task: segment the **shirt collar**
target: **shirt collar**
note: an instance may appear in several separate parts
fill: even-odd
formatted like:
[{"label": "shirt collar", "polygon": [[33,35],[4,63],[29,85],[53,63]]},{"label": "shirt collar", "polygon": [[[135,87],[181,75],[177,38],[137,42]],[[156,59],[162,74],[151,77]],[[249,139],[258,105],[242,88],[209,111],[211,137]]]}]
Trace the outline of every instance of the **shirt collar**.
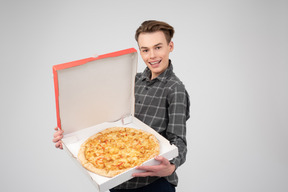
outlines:
[{"label": "shirt collar", "polygon": [[[167,69],[162,73],[151,81],[156,81],[156,79],[160,81],[165,82],[168,77],[173,73],[173,66],[171,61],[169,58],[169,64]],[[142,81],[147,80],[145,81],[150,81],[151,73],[151,71],[147,66],[141,76]]]}]

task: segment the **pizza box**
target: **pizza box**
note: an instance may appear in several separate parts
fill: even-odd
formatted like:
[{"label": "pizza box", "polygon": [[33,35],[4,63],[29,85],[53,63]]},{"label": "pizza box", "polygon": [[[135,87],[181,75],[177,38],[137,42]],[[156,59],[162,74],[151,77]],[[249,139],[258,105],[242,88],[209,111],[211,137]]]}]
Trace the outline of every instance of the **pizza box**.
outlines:
[{"label": "pizza box", "polygon": [[[137,61],[138,63],[137,51],[133,48],[128,49],[70,62],[53,66],[53,70],[55,93],[56,104],[57,126],[64,131],[62,142],[65,150],[82,170],[86,173],[99,192],[104,192],[132,178],[132,173],[141,171],[133,168],[112,178],[101,176],[86,170],[77,159],[78,152],[82,143],[88,138],[98,132],[110,127],[130,127],[143,130],[154,134],[160,143],[160,155],[168,159],[172,159],[178,155],[178,149],[175,145],[171,145],[169,141],[134,116],[134,90],[135,76],[137,72]],[[143,165],[155,165],[160,162],[151,159],[143,163]]]}]

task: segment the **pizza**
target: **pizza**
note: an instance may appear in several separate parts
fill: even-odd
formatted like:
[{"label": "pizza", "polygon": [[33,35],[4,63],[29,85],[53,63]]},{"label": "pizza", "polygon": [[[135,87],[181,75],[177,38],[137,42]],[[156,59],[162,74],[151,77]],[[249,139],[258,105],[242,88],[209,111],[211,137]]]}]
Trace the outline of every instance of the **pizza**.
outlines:
[{"label": "pizza", "polygon": [[153,134],[138,129],[126,127],[111,127],[113,128],[108,128],[88,138],[81,146],[78,154],[78,158],[81,163],[83,167],[92,172],[104,176],[109,177],[113,177],[129,169],[140,165],[144,162],[158,155],[159,155],[160,147],[159,142]]}]

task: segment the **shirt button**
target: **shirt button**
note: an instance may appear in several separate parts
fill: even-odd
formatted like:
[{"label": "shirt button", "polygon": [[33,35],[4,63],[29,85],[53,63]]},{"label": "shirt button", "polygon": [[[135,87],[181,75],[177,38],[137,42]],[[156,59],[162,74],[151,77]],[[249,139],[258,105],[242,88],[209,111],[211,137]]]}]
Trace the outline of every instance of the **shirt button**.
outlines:
[{"label": "shirt button", "polygon": [[147,87],[144,89],[149,90],[149,88]]}]

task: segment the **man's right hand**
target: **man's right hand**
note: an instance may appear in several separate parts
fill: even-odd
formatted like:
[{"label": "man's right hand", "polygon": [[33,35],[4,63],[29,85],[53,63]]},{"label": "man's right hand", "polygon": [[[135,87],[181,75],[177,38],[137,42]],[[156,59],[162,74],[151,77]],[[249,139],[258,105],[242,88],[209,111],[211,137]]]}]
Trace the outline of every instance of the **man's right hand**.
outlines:
[{"label": "man's right hand", "polygon": [[64,131],[60,129],[57,127],[53,129],[56,131],[53,136],[54,137],[52,141],[55,143],[55,147],[61,149],[63,149],[63,146],[61,140],[63,137],[63,133]]}]

